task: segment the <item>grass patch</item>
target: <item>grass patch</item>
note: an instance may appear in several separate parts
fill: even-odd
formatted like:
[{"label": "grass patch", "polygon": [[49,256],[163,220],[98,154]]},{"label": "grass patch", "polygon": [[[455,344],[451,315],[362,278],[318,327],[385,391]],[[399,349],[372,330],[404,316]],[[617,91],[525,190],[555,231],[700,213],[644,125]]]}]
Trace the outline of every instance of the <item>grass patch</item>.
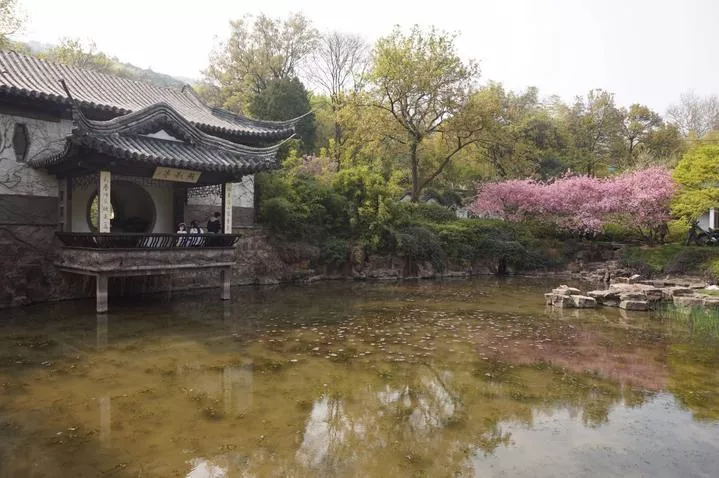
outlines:
[{"label": "grass patch", "polygon": [[709,274],[714,277],[719,277],[719,248],[707,246],[687,246],[676,243],[653,246],[633,246],[625,249],[622,256],[622,263],[626,266],[642,271],[657,273],[701,275]]},{"label": "grass patch", "polygon": [[691,334],[710,337],[715,337],[719,336],[719,309],[714,308],[694,307],[689,308],[683,307],[676,307],[672,305],[668,305],[655,311],[656,316],[680,324],[688,329]]}]

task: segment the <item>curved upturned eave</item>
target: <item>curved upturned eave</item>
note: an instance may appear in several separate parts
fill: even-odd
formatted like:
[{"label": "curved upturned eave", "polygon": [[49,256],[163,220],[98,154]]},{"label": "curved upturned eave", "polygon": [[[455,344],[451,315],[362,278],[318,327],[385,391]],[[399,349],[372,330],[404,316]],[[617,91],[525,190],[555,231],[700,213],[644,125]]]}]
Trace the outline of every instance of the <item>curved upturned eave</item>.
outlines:
[{"label": "curved upturned eave", "polygon": [[204,172],[212,172],[237,175],[242,175],[280,168],[280,164],[276,154],[277,146],[265,149],[261,152],[242,153],[217,150],[175,141],[171,141],[143,136],[129,136],[111,135],[107,136],[77,135],[73,134],[67,138],[62,151],[29,160],[27,164],[34,168],[47,168],[61,163],[72,156],[79,154],[85,149],[119,159],[146,165],[171,167]]},{"label": "curved upturned eave", "polygon": [[234,113],[207,105],[189,85],[182,88],[164,87],[145,82],[58,63],[33,57],[9,50],[0,51],[0,94],[67,105],[71,103],[59,85],[60,80],[65,80],[79,105],[85,110],[114,115],[125,115],[160,102],[168,102],[191,123],[208,134],[219,134],[233,140],[251,139],[265,141],[285,139],[294,133],[294,127],[301,118],[278,122],[254,120]]},{"label": "curved upturned eave", "polygon": [[162,102],[150,106],[144,109],[108,120],[103,121],[89,120],[77,106],[73,106],[73,120],[75,124],[74,133],[80,135],[94,135],[105,136],[109,135],[146,134],[154,132],[160,129],[168,129],[190,144],[241,154],[247,154],[258,155],[277,152],[279,145],[275,145],[267,147],[256,147],[239,144],[207,134],[187,120],[169,104]]}]

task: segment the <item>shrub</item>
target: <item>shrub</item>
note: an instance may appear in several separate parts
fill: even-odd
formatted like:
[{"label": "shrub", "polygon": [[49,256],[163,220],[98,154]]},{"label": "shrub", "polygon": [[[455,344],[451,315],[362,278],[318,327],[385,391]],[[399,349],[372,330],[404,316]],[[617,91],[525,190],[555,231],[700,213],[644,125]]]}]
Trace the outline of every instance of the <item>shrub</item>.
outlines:
[{"label": "shrub", "polygon": [[705,272],[711,261],[717,257],[717,251],[707,248],[687,248],[669,260],[664,268],[664,272],[671,274],[688,274]]},{"label": "shrub", "polygon": [[348,262],[349,258],[350,242],[345,239],[331,236],[324,241],[321,247],[321,259],[325,264],[338,265],[342,265]]},{"label": "shrub", "polygon": [[291,231],[296,231],[303,226],[303,217],[297,210],[294,204],[290,203],[285,197],[274,197],[266,200],[261,203],[260,215],[264,223],[268,225],[274,234],[284,236]]},{"label": "shrub", "polygon": [[662,246],[648,247],[631,247],[624,250],[622,258],[622,264],[633,269],[639,273],[647,275],[658,272],[662,272],[670,274],[703,274],[712,271],[714,262],[719,260],[719,249],[715,248],[695,246],[691,247],[678,244],[667,244]]},{"label": "shrub", "polygon": [[453,221],[457,219],[455,212],[443,206],[436,204],[421,203],[401,202],[396,202],[393,209],[396,223],[405,225],[412,224],[441,223]]},{"label": "shrub", "polygon": [[459,220],[452,223],[435,226],[443,249],[449,258],[455,260],[484,261],[488,263],[493,272],[500,274],[506,273],[509,266],[519,269],[525,269],[553,265],[554,259],[548,257],[540,243],[534,238],[529,230],[520,224],[506,222],[501,220],[479,219],[472,220]]},{"label": "shrub", "polygon": [[414,261],[419,261],[423,260],[430,261],[437,270],[442,270],[444,267],[444,253],[439,239],[433,231],[420,226],[410,226],[400,231],[397,236],[397,243],[398,251],[403,255]]},{"label": "shrub", "polygon": [[628,228],[621,224],[613,223],[607,223],[603,225],[601,236],[601,239],[608,241],[621,242],[623,243],[641,241],[643,238],[636,230]]}]

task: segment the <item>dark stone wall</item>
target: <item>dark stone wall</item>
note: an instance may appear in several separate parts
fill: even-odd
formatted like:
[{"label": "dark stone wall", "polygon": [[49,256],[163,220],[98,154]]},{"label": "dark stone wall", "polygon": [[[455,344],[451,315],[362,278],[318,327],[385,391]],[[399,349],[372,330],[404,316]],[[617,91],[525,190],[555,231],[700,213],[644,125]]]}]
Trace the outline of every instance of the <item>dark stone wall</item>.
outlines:
[{"label": "dark stone wall", "polygon": [[35,225],[56,226],[58,221],[58,198],[54,197],[19,195],[0,195],[0,225]]},{"label": "dark stone wall", "polygon": [[0,307],[24,305],[35,302],[42,302],[81,297],[89,297],[95,292],[93,279],[61,273],[53,266],[61,243],[55,238],[56,225],[16,225],[0,224],[0,287]]}]

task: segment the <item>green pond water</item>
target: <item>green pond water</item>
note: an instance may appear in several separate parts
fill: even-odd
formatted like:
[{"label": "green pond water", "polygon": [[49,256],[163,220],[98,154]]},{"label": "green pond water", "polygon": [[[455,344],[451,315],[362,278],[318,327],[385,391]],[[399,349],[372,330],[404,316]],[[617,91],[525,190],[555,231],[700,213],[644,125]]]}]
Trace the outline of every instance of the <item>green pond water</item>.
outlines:
[{"label": "green pond water", "polygon": [[545,309],[542,293],[562,282],[558,279],[469,280],[465,281],[386,283],[333,283],[271,288],[235,288],[232,302],[221,303],[217,290],[112,303],[109,315],[95,315],[92,300],[0,311],[0,477],[386,477],[529,476],[716,477],[719,471],[719,339],[671,320],[614,309],[555,311]]}]

